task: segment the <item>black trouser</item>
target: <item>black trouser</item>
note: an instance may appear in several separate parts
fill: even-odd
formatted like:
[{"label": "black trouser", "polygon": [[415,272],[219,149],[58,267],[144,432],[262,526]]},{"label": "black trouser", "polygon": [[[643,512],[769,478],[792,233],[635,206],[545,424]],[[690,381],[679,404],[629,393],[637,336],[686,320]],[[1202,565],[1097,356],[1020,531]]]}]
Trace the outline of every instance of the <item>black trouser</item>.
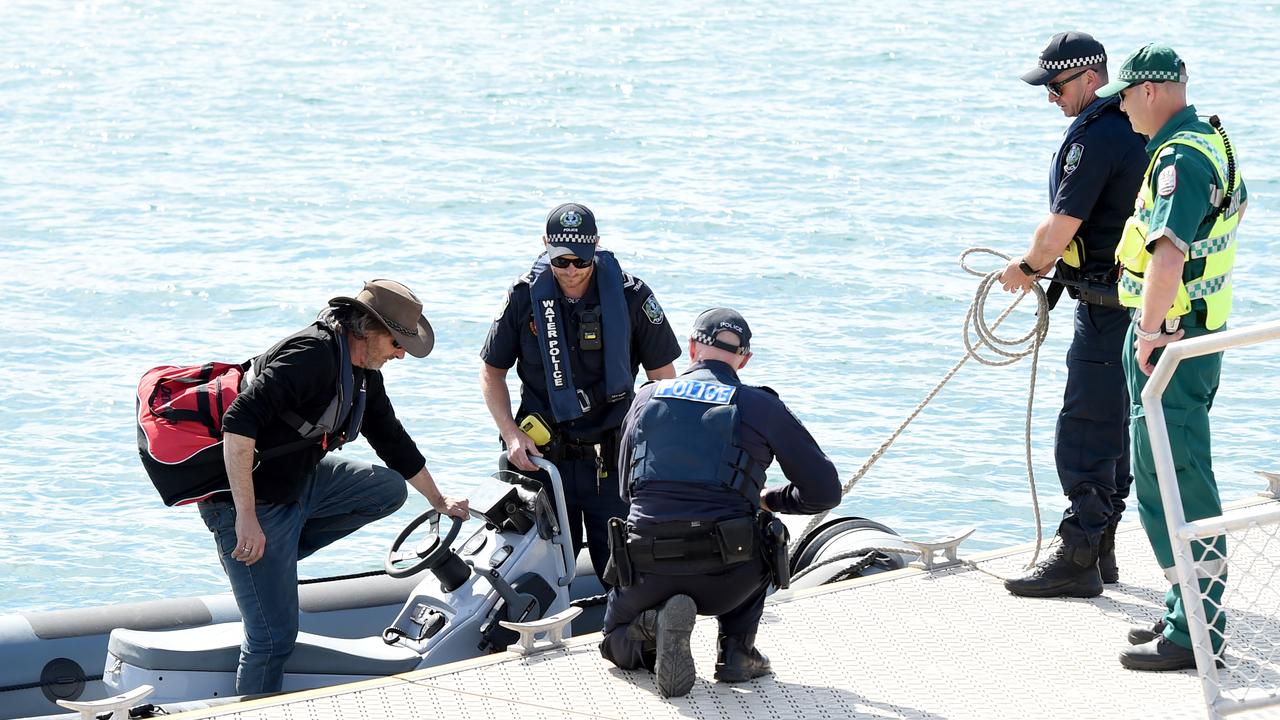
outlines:
[{"label": "black trouser", "polygon": [[693,599],[700,615],[716,615],[719,621],[720,635],[751,635],[756,633],[771,575],[762,556],[722,571],[693,575],[662,575],[654,573],[636,572],[633,584],[624,588],[615,587],[610,591],[603,626],[604,638],[601,644],[601,655],[622,669],[653,668],[654,658],[653,648],[646,649],[643,643],[627,637],[627,626],[644,611],[658,606],[674,595],[685,594]]},{"label": "black trouser", "polygon": [[1068,371],[1063,404],[1058,420],[1055,443],[1055,460],[1062,487],[1070,502],[1057,532],[1068,545],[1095,547],[1108,524],[1119,521],[1132,481],[1129,458],[1129,396],[1121,359],[1122,346],[1130,320],[1128,310],[1078,303],[1076,307],[1073,340],[1066,358]]}]

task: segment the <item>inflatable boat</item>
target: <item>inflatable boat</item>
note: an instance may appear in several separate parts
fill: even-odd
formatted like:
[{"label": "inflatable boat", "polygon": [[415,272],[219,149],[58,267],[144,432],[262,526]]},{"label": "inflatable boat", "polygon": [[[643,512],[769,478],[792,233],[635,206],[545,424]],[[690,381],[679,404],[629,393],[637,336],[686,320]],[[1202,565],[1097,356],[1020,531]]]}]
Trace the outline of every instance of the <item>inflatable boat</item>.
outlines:
[{"label": "inflatable boat", "polygon": [[[603,617],[603,590],[583,552],[579,560],[572,552],[565,509],[553,499],[564,496],[555,466],[535,458],[551,480],[550,494],[536,480],[504,470],[485,479],[471,495],[472,520],[465,522],[429,511],[410,522],[391,545],[380,571],[300,582],[300,632],[296,647],[285,667],[285,692],[391,675],[504,650],[519,637],[503,624],[563,617],[566,636],[598,631]],[[56,700],[95,700],[149,685],[155,690],[130,717],[142,717],[236,699],[234,688],[242,632],[234,599],[229,593],[82,609],[0,615],[0,719],[67,715]],[[902,568],[911,559],[892,530],[872,520],[836,516],[795,542],[791,565],[794,589]]]}]

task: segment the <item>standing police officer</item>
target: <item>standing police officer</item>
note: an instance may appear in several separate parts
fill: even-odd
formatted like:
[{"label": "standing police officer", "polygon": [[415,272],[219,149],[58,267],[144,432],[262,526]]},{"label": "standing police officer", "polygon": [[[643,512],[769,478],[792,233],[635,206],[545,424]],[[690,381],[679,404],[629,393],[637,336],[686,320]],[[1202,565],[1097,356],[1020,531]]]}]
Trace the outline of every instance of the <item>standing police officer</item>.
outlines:
[{"label": "standing police officer", "polygon": [[[680,377],[642,386],[624,424],[620,473],[622,493],[631,503],[627,522],[613,521],[609,540],[618,583],[609,594],[600,653],[620,668],[653,670],[662,696],[686,695],[695,680],[689,639],[697,613],[719,616],[719,634],[715,679],[724,682],[742,682],[771,672],[769,660],[755,648],[754,641],[772,571],[775,583],[785,586],[786,538],[782,523],[764,510],[810,515],[837,506],[842,492],[835,468],[804,427],[770,388],[742,385],[736,373],[750,360],[750,329],[739,312],[715,308],[699,315],[689,341],[690,366]],[[776,455],[789,484],[764,491],[765,471]]]},{"label": "standing police officer", "polygon": [[[1119,655],[1122,665],[1135,670],[1174,670],[1195,667],[1186,612],[1176,574],[1141,394],[1162,347],[1182,337],[1195,337],[1223,329],[1232,305],[1232,272],[1238,227],[1248,199],[1231,145],[1216,115],[1203,122],[1186,102],[1187,67],[1170,47],[1151,43],[1128,56],[1116,80],[1099,90],[1101,96],[1119,95],[1134,130],[1151,138],[1145,147],[1150,157],[1134,209],[1115,256],[1122,265],[1120,300],[1135,311],[1122,358],[1131,396],[1134,467],[1139,514],[1157,559],[1172,584],[1165,597],[1166,613],[1154,628],[1136,628],[1128,635],[1133,646]],[[1222,352],[1181,361],[1161,398],[1183,508],[1188,522],[1222,514],[1212,462],[1208,413],[1218,388]],[[1215,623],[1210,633],[1215,654],[1221,650],[1226,619],[1220,609],[1224,586],[1225,537],[1192,546],[1205,599],[1205,615]]]},{"label": "standing police officer", "polygon": [[[541,456],[556,464],[562,478],[575,555],[582,547],[584,520],[588,547],[596,574],[602,577],[607,557],[608,519],[625,513],[626,506],[614,491],[618,430],[634,396],[634,385],[639,366],[643,365],[650,380],[675,377],[673,362],[681,354],[678,343],[653,292],[640,279],[623,272],[612,253],[596,247],[599,240],[595,218],[587,207],[569,202],[553,209],[546,219],[545,253],[507,292],[505,304],[491,326],[482,353],[481,391],[502,437],[510,465],[531,473],[537,470],[527,455]],[[514,419],[505,375],[514,364],[521,382],[521,401]]]},{"label": "standing police officer", "polygon": [[1118,582],[1113,540],[1132,481],[1129,465],[1128,398],[1119,355],[1129,320],[1117,297],[1114,252],[1142,176],[1145,159],[1142,138],[1132,131],[1115,98],[1098,98],[1095,91],[1108,80],[1104,46],[1086,33],[1068,32],[1055,35],[1041,54],[1038,67],[1021,77],[1027,84],[1047,86],[1048,98],[1068,117],[1075,117],[1053,159],[1050,173],[1050,213],[1037,228],[1028,251],[1004,270],[1000,281],[1009,292],[1024,291],[1056,265],[1055,283],[1048,289],[1051,308],[1064,288],[1076,301],[1073,341],[1066,357],[1068,373],[1055,439],[1055,461],[1062,488],[1070,503],[1057,530],[1061,543],[1025,577],[1005,581],[1006,588],[1015,595],[1092,597],[1101,594],[1104,583]]}]

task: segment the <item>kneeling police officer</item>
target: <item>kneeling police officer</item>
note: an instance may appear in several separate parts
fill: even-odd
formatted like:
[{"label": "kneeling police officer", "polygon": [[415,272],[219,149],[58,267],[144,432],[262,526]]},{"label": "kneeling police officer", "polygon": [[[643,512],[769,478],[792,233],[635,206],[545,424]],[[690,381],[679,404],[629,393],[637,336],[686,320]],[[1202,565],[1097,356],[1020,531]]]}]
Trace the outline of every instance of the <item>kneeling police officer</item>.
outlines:
[{"label": "kneeling police officer", "polygon": [[[736,372],[749,362],[751,331],[739,312],[717,307],[699,315],[689,341],[690,366],[682,375],[642,386],[624,422],[620,461],[621,494],[631,503],[627,521],[615,518],[610,525],[610,577],[617,585],[609,592],[601,654],[622,669],[645,668],[655,673],[658,690],[665,697],[685,695],[695,680],[689,639],[697,614],[716,615],[720,621],[715,679],[724,682],[741,682],[770,673],[770,660],[755,648],[754,640],[769,584],[787,587],[786,529],[770,511],[809,515],[836,507],[842,495],[836,469],[808,432],[770,388],[741,385]],[[764,491],[765,471],[776,455],[789,484]]]}]

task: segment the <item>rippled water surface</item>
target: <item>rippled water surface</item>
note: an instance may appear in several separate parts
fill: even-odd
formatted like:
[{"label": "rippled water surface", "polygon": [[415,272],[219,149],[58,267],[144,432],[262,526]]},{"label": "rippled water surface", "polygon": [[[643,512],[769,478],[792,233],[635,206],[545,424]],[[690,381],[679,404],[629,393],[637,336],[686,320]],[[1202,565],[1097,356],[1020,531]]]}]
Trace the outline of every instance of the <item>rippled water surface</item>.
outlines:
[{"label": "rippled water surface", "polygon": [[[1252,198],[1237,257],[1235,325],[1279,318],[1278,112],[1274,88],[1280,9],[1251,1],[1214,13],[1193,2],[1160,2],[1160,38],[1138,7],[1081,1],[1068,11],[1038,3],[622,2],[368,3],[222,3],[192,2],[0,3],[0,458],[0,610],[66,607],[223,591],[226,582],[196,511],[162,507],[136,456],[133,391],[139,374],[154,364],[246,359],[307,322],[330,296],[355,292],[368,277],[399,278],[421,294],[439,339],[431,358],[394,363],[386,373],[395,405],[447,492],[465,493],[493,467],[497,437],[477,391],[478,351],[508,282],[531,262],[545,211],[565,199],[587,203],[625,267],[652,284],[679,333],[708,305],[735,305],[753,323],[756,355],[744,378],[777,388],[849,478],[964,352],[959,328],[977,282],[955,265],[960,251],[977,244],[1020,253],[1046,208],[1046,169],[1066,121],[1041,92],[1018,81],[1052,32],[1075,27],[1093,31],[1111,50],[1113,71],[1129,50],[1153,38],[1171,42],[1189,63],[1196,106],[1222,116],[1241,157]],[[1034,526],[1022,458],[1028,363],[1005,368],[966,366],[847,498],[841,511],[872,517],[921,539],[975,524],[977,549],[1031,540]],[[1241,497],[1261,487],[1252,470],[1276,467],[1279,348],[1231,352],[1214,416],[1216,461],[1224,498]],[[1056,311],[1040,370],[1032,452],[1050,532],[1062,504],[1053,470],[1052,439],[1071,320]],[[307,577],[375,567],[398,526],[427,505],[417,497],[402,512],[301,563]],[[365,444],[343,451],[373,459]]]}]

